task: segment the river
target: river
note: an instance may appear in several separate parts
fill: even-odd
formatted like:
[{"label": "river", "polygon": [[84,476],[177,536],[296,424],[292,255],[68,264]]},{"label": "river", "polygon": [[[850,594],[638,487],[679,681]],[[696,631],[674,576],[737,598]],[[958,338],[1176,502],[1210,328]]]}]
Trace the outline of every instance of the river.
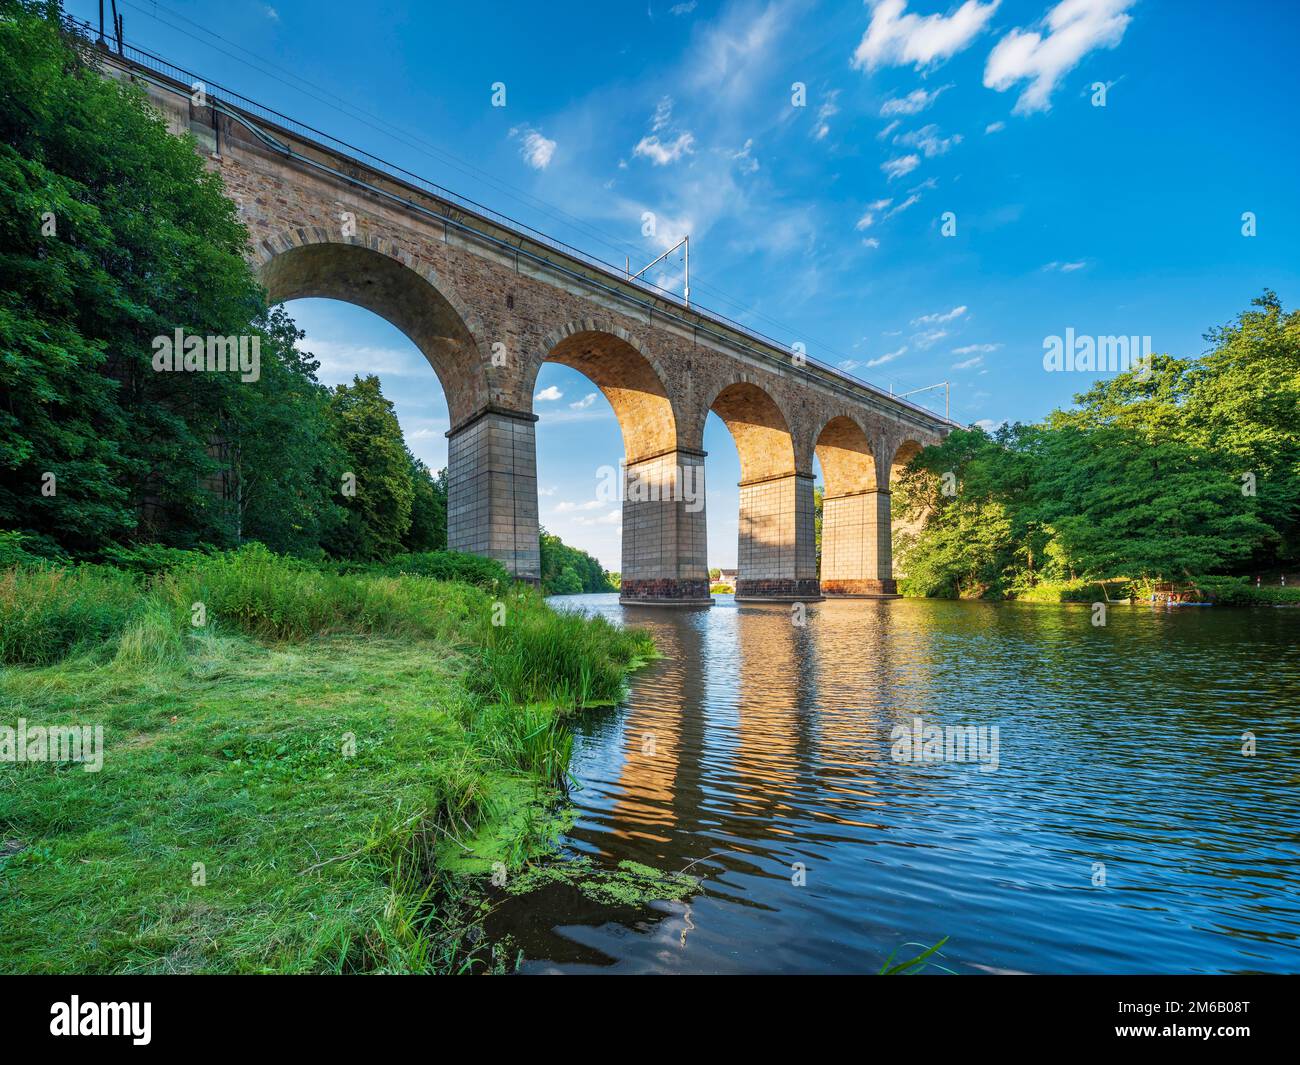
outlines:
[{"label": "river", "polygon": [[[802,625],[785,606],[740,604],[722,595],[711,610],[622,608],[614,595],[555,599],[553,603],[651,629],[665,657],[635,676],[627,705],[583,717],[572,763],[577,818],[563,849],[612,867],[624,859],[700,877],[700,890],[688,899],[619,914],[573,904],[571,894],[539,893],[506,908],[500,920],[525,951],[523,971],[732,972],[872,972],[895,950],[900,958],[948,936],[939,964],[955,973],[1217,973],[1300,969],[1300,609],[1113,607],[1100,627],[1088,607],[944,601],[830,601],[809,606]],[[901,736],[923,738],[927,726],[983,729],[965,761],[909,758]]]}]

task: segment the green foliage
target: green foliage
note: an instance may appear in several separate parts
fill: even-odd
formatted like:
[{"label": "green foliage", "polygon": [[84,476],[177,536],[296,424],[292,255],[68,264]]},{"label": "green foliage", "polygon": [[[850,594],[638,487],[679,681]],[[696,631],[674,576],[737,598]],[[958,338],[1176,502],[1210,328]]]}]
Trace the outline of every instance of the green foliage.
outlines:
[{"label": "green foliage", "polygon": [[442,550],[397,555],[381,563],[364,564],[356,563],[345,566],[345,571],[419,576],[441,581],[457,581],[489,590],[508,587],[512,582],[511,576],[500,562],[477,555]]},{"label": "green foliage", "polygon": [[498,702],[522,703],[555,701],[567,706],[586,706],[617,701],[624,692],[623,676],[654,654],[654,644],[646,633],[618,628],[603,618],[589,618],[577,613],[550,610],[536,593],[522,589],[505,604],[504,623],[497,626],[487,619],[480,630],[483,668],[472,681],[478,691]]},{"label": "green foliage", "polygon": [[393,406],[382,394],[378,376],[355,377],[352,385],[339,385],[330,396],[330,414],[333,438],[338,446],[346,469],[338,471],[338,477],[351,473],[355,479],[355,494],[342,496],[346,519],[329,544],[332,553],[345,558],[382,559],[400,552],[410,527],[414,495],[411,462]]},{"label": "green foliage", "polygon": [[606,573],[598,560],[585,552],[564,544],[558,537],[548,533],[543,529],[540,534],[541,578],[542,589],[547,594],[570,594],[608,592],[611,588],[610,575]]},{"label": "green foliage", "polygon": [[423,462],[408,452],[413,488],[411,523],[402,541],[406,550],[413,553],[446,551],[447,546],[447,473],[445,468],[435,476]]},{"label": "green foliage", "polygon": [[32,568],[16,566],[0,573],[0,663],[40,665],[58,661],[82,645],[101,643],[117,636],[125,627],[141,592],[135,580],[128,574],[107,567],[83,566],[68,568]]},{"label": "green foliage", "polygon": [[[1280,565],[1294,558],[1300,506],[1300,313],[1284,314],[1273,294],[1267,293],[1233,324],[1210,335],[1216,349],[1196,361],[1157,356],[1148,370],[1134,369],[1094,385],[1069,411],[1056,411],[1043,424],[1004,426],[991,436],[977,429],[952,433],[941,445],[923,450],[896,484],[893,502],[903,516],[922,520],[920,532],[899,537],[897,553],[904,591],[917,595],[1025,596],[1042,580],[1067,588],[1069,582],[1124,577],[1145,581],[1201,582],[1207,576]],[[941,492],[945,474],[954,474],[959,489],[955,497]]]},{"label": "green foliage", "polygon": [[[190,138],[174,138],[135,85],[104,78],[59,35],[56,6],[6,0],[0,22],[0,196],[7,208],[0,216],[0,375],[6,381],[0,411],[0,525],[30,530],[79,553],[136,533],[171,541],[230,540],[235,515],[215,501],[203,482],[219,465],[207,450],[241,386],[237,374],[154,373],[152,338],[182,329],[188,334],[246,336],[261,307],[258,288],[242,255],[247,236],[216,177],[206,172]],[[46,473],[54,475],[54,492],[42,493]]]},{"label": "green foliage", "polygon": [[311,557],[320,553],[323,545],[336,536],[347,517],[338,494],[340,472],[346,464],[332,432],[330,392],[315,379],[319,363],[296,347],[304,335],[281,306],[257,321],[261,333],[262,371],[258,381],[243,385],[227,415],[227,426],[234,446],[233,463],[238,516],[237,532],[240,539],[261,541],[274,551]]}]

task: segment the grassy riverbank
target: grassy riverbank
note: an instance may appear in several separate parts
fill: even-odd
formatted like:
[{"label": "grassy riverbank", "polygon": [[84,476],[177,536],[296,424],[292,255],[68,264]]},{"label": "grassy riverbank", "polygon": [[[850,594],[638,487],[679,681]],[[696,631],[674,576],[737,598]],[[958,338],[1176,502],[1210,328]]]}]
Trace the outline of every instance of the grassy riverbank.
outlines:
[{"label": "grassy riverbank", "polygon": [[0,570],[0,725],[103,724],[105,753],[102,772],[52,763],[0,764],[0,970],[8,972],[410,972],[507,966],[510,960],[474,944],[477,897],[451,870],[485,872],[497,860],[516,866],[550,837],[546,808],[566,768],[571,740],[563,719],[575,709],[619,698],[627,673],[653,652],[648,636],[552,611],[532,591],[495,591],[417,576],[339,575],[248,548],[238,553],[192,558],[150,577],[104,567]]},{"label": "grassy riverbank", "polygon": [[[1104,592],[1101,582],[1086,580],[1041,582],[1031,587],[1016,589],[1007,597],[1026,602],[1051,603],[1079,602],[1088,603],[1129,599],[1135,602],[1148,602],[1153,594],[1153,586],[1148,582],[1119,580],[1106,582]],[[1300,605],[1300,587],[1272,585],[1256,586],[1246,578],[1226,576],[1202,578],[1184,583],[1187,595],[1194,589],[1199,600],[1226,606],[1277,606]]]}]

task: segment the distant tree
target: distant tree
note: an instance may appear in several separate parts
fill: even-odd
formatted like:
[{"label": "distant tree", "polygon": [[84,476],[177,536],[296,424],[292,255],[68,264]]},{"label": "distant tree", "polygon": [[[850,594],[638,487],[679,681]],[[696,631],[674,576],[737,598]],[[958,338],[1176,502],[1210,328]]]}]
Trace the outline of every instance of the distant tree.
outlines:
[{"label": "distant tree", "polygon": [[347,468],[336,471],[336,483],[341,483],[347,474],[356,491],[354,495],[340,494],[346,518],[328,546],[333,554],[348,558],[383,559],[400,551],[411,522],[414,494],[410,459],[392,403],[383,396],[378,376],[356,377],[351,385],[338,385],[331,396],[329,407],[332,434]]},{"label": "distant tree", "polygon": [[410,552],[440,551],[447,549],[447,478],[445,468],[434,476],[425,463],[408,452],[410,462],[413,491],[411,523],[403,539],[404,548]]},{"label": "distant tree", "polygon": [[554,591],[565,569],[572,569],[580,583],[580,591],[591,593],[609,591],[609,578],[598,560],[587,553],[563,543],[559,538],[542,529],[539,540],[541,567],[541,582],[543,590],[549,593],[560,594]]},{"label": "distant tree", "polygon": [[575,569],[571,566],[565,566],[561,572],[555,579],[549,593],[559,595],[580,594],[584,591],[583,582]]},{"label": "distant tree", "polygon": [[239,532],[243,540],[258,540],[279,553],[312,555],[337,534],[346,516],[339,500],[337,472],[344,463],[330,436],[330,392],[315,380],[318,363],[295,347],[303,335],[282,307],[276,307],[262,323],[262,370],[260,380],[238,391],[228,426],[233,451],[232,464],[240,515]]}]

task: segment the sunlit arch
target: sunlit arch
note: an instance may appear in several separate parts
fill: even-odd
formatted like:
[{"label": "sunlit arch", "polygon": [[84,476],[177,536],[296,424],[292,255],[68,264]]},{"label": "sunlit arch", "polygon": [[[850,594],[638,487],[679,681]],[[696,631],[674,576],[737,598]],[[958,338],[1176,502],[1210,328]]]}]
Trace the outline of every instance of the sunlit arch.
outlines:
[{"label": "sunlit arch", "polygon": [[335,299],[354,304],[381,316],[406,335],[425,357],[445,392],[453,425],[470,416],[486,397],[484,362],[470,324],[441,285],[403,259],[410,258],[390,243],[376,241],[384,250],[362,241],[308,240],[309,234],[284,248],[265,241],[258,274],[271,304],[312,297]]}]

